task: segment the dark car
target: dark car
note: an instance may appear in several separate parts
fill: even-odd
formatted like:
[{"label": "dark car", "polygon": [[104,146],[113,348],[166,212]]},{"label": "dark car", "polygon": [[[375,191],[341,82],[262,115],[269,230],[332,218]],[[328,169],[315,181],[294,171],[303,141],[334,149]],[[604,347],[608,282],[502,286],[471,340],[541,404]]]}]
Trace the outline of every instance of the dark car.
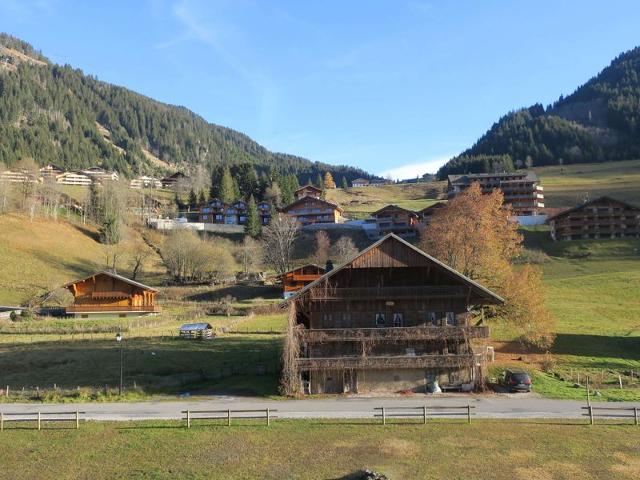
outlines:
[{"label": "dark car", "polygon": [[506,370],[504,377],[504,383],[507,389],[511,392],[530,392],[532,387],[532,383],[531,378],[528,373],[518,370]]}]

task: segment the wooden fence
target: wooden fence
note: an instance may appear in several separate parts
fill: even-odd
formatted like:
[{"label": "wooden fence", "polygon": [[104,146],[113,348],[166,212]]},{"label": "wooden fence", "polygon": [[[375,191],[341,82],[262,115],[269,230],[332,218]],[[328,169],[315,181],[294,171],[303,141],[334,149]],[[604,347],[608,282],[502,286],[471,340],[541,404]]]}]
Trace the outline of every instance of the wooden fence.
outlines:
[{"label": "wooden fence", "polygon": [[[603,407],[591,405],[587,405],[586,407],[580,407],[587,412],[582,413],[583,416],[588,416],[590,425],[594,425],[594,421],[596,417],[611,419],[612,418],[632,418],[636,427],[639,423],[638,414],[639,407]],[[614,412],[612,413],[603,413],[599,414],[598,412]]]},{"label": "wooden fence", "polygon": [[4,430],[5,423],[16,422],[37,422],[37,430],[42,430],[42,422],[75,422],[75,428],[78,429],[80,421],[80,415],[86,413],[81,411],[63,412],[44,412],[39,411],[35,412],[22,413],[14,412],[7,413],[3,412],[0,412],[0,431]]},{"label": "wooden fence", "polygon": [[436,418],[448,416],[457,416],[466,417],[468,423],[471,423],[471,417],[476,413],[472,410],[476,407],[470,405],[460,406],[433,406],[421,405],[423,406],[379,407],[374,408],[374,418],[381,418],[382,424],[386,425],[388,419],[397,418],[421,418],[425,425],[428,418]]},{"label": "wooden fence", "polygon": [[277,412],[277,410],[267,408],[265,409],[241,410],[233,410],[229,409],[225,410],[186,410],[181,412],[183,415],[183,420],[186,420],[187,428],[191,428],[191,423],[195,420],[218,420],[222,419],[226,420],[227,426],[231,426],[232,419],[240,420],[253,419],[264,419],[268,427],[272,419],[277,417],[273,415],[273,412]]}]

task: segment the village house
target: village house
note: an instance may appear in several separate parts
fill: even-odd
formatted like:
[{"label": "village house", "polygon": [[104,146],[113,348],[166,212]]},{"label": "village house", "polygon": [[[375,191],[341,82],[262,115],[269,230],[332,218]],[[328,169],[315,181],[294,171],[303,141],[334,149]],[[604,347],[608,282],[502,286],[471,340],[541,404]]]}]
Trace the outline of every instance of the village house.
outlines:
[{"label": "village house", "polygon": [[424,225],[428,225],[431,221],[431,217],[439,210],[447,206],[447,203],[443,202],[437,202],[417,212],[420,216],[421,220]]},{"label": "village house", "polygon": [[298,291],[319,278],[325,273],[325,268],[319,266],[315,264],[308,264],[293,269],[283,274],[280,278],[283,289],[283,297],[286,299],[292,296]]},{"label": "village house", "polygon": [[352,181],[352,187],[364,187],[369,186],[369,180],[363,178],[359,178]]},{"label": "village house", "polygon": [[617,238],[640,238],[640,208],[607,196],[603,196],[552,216],[548,220],[551,236],[555,240],[571,240]]},{"label": "village house", "polygon": [[[243,201],[239,201],[229,205],[225,204],[218,199],[212,199],[199,207],[198,212],[198,221],[201,223],[226,224],[231,225],[245,225],[247,218],[247,204]],[[269,203],[264,201],[257,204],[257,208],[261,223],[264,226],[269,224],[271,216],[271,207]]]},{"label": "village house", "polygon": [[340,223],[344,220],[342,208],[336,204],[314,196],[303,196],[290,204],[282,208],[281,212],[293,218],[299,225],[304,226],[323,223]]},{"label": "village house", "polygon": [[113,316],[122,317],[141,316],[156,313],[160,310],[155,306],[155,297],[158,291],[153,288],[129,279],[110,271],[102,271],[85,278],[63,285],[74,295],[74,303],[66,308],[66,313],[77,318],[87,318]]},{"label": "village house", "polygon": [[375,220],[378,236],[381,237],[389,233],[393,233],[403,238],[414,237],[416,234],[417,225],[419,216],[416,212],[394,205],[388,205],[372,213],[371,217]]},{"label": "village house", "polygon": [[302,289],[287,301],[289,309],[289,324],[285,342],[283,384],[289,393],[301,392],[306,394],[335,393],[399,392],[403,391],[424,392],[435,381],[443,388],[460,388],[467,391],[482,381],[486,355],[474,351],[474,339],[486,339],[489,334],[488,327],[478,323],[484,305],[502,304],[504,299],[393,234],[389,234],[358,254],[353,260],[327,273]]},{"label": "village house", "polygon": [[297,189],[294,193],[294,199],[298,200],[305,197],[321,198],[322,194],[322,189],[309,184],[301,187]]},{"label": "village house", "polygon": [[118,173],[114,171],[108,171],[103,168],[98,166],[94,166],[82,171],[83,174],[89,176],[95,181],[102,183],[106,181],[118,181],[119,177]]},{"label": "village house", "polygon": [[162,188],[162,182],[155,178],[148,176],[140,176],[130,181],[130,188],[136,189],[140,189],[144,188],[153,189]]},{"label": "village house", "polygon": [[0,181],[11,183],[37,183],[38,179],[35,175],[25,170],[7,170],[0,172]]},{"label": "village house", "polygon": [[161,179],[162,188],[173,189],[177,186],[179,182],[186,181],[190,178],[181,172],[177,172],[173,174],[165,177]]},{"label": "village house", "polygon": [[88,186],[92,184],[93,182],[92,178],[85,174],[80,172],[67,171],[56,176],[56,183],[64,185],[71,185]]},{"label": "village house", "polygon": [[449,175],[447,191],[450,200],[470,186],[474,182],[478,182],[484,194],[490,193],[495,189],[500,189],[504,195],[504,204],[511,206],[515,216],[538,216],[544,207],[544,199],[543,188],[537,175],[531,171],[522,172],[485,173],[477,174]]},{"label": "village house", "polygon": [[48,165],[41,167],[39,170],[40,177],[45,180],[50,179],[56,179],[58,175],[64,173],[64,169],[53,164],[48,164]]}]

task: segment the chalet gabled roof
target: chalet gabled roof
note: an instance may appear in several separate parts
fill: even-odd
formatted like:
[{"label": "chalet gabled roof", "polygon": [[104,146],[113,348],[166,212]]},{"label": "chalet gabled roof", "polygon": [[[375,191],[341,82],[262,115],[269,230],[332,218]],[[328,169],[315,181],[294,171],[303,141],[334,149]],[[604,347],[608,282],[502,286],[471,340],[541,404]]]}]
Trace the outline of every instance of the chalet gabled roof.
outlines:
[{"label": "chalet gabled roof", "polygon": [[447,202],[437,202],[424,208],[418,211],[418,213],[424,214],[424,213],[432,210],[436,210],[443,207],[447,206]]},{"label": "chalet gabled roof", "polygon": [[280,276],[282,276],[296,271],[307,267],[314,267],[320,270],[324,273],[325,272],[325,268],[314,263],[309,263],[291,269]]},{"label": "chalet gabled roof", "polygon": [[322,189],[315,186],[311,184],[306,184],[306,185],[299,187],[301,188],[296,189],[294,193],[296,193],[307,189],[311,189],[321,193],[322,191]]},{"label": "chalet gabled roof", "polygon": [[336,204],[320,198],[312,197],[308,196],[304,196],[283,207],[280,211],[285,212],[291,208],[296,206],[299,204],[307,202],[319,202],[331,207],[341,212],[342,212],[342,208]]},{"label": "chalet gabled roof", "polygon": [[508,181],[516,177],[520,177],[524,176],[524,179],[528,181],[535,182],[539,181],[538,175],[534,172],[530,170],[525,171],[506,172],[496,173],[480,173],[458,174],[448,175],[448,182],[454,184],[460,184],[467,185],[473,182],[473,181],[488,178],[494,178],[499,179],[502,181]]},{"label": "chalet gabled roof", "polygon": [[603,196],[576,206],[572,208],[564,210],[548,218],[547,221],[555,220],[559,218],[563,217],[574,212],[593,205],[598,203],[604,201],[614,202],[629,208],[636,210],[640,210],[640,207],[638,207],[623,201],[615,199],[609,196]]},{"label": "chalet gabled roof", "polygon": [[357,254],[347,262],[325,274],[313,282],[301,289],[283,303],[285,305],[298,298],[322,282],[330,278],[337,273],[352,265],[354,261],[368,253],[370,251],[378,247],[385,242],[390,240],[398,242],[414,251],[463,282],[473,289],[483,297],[488,298],[499,304],[505,303],[504,299],[487,288],[469,278],[442,262],[419,249],[405,240],[392,233],[385,236]]},{"label": "chalet gabled roof", "polygon": [[391,209],[404,211],[408,213],[413,215],[418,216],[417,212],[404,208],[394,204],[389,204],[372,213],[371,212],[371,216],[375,216],[383,211]]},{"label": "chalet gabled roof", "polygon": [[81,279],[70,282],[62,286],[62,288],[67,288],[72,285],[85,281],[99,275],[106,275],[129,284],[133,285],[146,290],[154,292],[158,292],[158,290],[154,288],[132,280],[113,272],[104,270],[106,271],[100,271]]}]

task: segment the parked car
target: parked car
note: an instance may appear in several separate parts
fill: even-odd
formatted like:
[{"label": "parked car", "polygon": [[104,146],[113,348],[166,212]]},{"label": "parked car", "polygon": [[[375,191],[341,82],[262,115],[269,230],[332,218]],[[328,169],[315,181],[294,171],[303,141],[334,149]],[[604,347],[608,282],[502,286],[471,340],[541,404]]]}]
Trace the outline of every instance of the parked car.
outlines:
[{"label": "parked car", "polygon": [[521,370],[506,370],[504,374],[504,384],[510,392],[530,392],[532,387],[532,383],[530,375],[526,372]]}]

